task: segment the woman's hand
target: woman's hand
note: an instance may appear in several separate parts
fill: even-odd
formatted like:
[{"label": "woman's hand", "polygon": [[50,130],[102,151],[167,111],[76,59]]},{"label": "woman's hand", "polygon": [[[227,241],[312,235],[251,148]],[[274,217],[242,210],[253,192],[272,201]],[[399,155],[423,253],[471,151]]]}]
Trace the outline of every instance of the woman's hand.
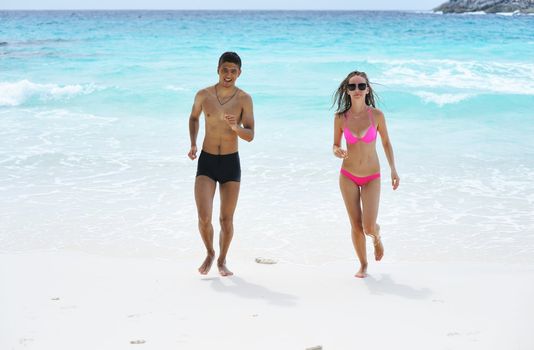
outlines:
[{"label": "woman's hand", "polygon": [[391,177],[393,190],[396,190],[398,187],[400,182],[400,178],[395,169],[394,169],[392,170],[391,171]]},{"label": "woman's hand", "polygon": [[340,147],[335,145],[334,144],[333,151],[334,155],[339,158],[343,159],[347,159],[348,157],[348,152]]}]

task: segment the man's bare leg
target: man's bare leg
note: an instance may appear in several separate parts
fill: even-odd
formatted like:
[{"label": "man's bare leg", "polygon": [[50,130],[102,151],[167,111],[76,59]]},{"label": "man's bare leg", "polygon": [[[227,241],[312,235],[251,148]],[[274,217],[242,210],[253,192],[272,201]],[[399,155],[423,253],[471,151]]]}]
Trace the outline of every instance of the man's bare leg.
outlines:
[{"label": "man's bare leg", "polygon": [[220,201],[221,205],[220,212],[220,224],[221,228],[219,240],[220,250],[220,254],[217,263],[219,273],[223,276],[229,276],[234,274],[226,266],[226,258],[233,235],[233,218],[237,203],[240,186],[240,182],[233,181],[229,181],[220,185],[219,189],[220,193]]},{"label": "man's bare leg", "polygon": [[202,264],[198,269],[199,272],[204,275],[208,273],[212,265],[215,256],[215,252],[213,246],[213,242],[214,230],[211,222],[212,218],[213,202],[214,195],[216,188],[216,182],[209,177],[201,175],[196,177],[195,184],[195,199],[197,207],[198,219],[198,227],[207,252],[207,256]]}]

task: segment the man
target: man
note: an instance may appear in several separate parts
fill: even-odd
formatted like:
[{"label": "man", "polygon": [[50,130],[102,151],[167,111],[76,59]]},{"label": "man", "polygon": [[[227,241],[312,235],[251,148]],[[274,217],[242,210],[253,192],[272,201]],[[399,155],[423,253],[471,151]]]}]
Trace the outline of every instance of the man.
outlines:
[{"label": "man", "polygon": [[213,242],[214,230],[211,222],[214,196],[217,182],[219,182],[220,206],[220,233],[219,242],[220,252],[217,262],[219,273],[223,276],[229,276],[233,274],[226,266],[226,258],[233,235],[233,217],[239,195],[241,171],[238,150],[238,137],[249,142],[254,138],[254,124],[252,98],[235,84],[241,73],[241,58],[234,52],[224,52],[219,59],[217,71],[220,80],[214,85],[201,90],[196,94],[189,121],[191,148],[188,155],[191,160],[196,159],[197,149],[196,143],[199,127],[199,118],[202,111],[205,117],[205,135],[200,156],[198,162],[195,184],[195,199],[197,207],[199,230],[207,251],[207,256],[198,270],[202,274],[208,274],[215,257]]}]

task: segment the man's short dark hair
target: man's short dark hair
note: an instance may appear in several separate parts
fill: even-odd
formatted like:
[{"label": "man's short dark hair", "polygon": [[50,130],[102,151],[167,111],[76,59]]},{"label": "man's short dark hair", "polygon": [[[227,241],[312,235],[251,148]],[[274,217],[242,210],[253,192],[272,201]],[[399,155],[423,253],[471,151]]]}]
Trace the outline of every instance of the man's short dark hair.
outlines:
[{"label": "man's short dark hair", "polygon": [[218,67],[220,67],[223,63],[227,62],[236,64],[241,70],[241,60],[238,54],[234,52],[225,52],[219,57]]}]

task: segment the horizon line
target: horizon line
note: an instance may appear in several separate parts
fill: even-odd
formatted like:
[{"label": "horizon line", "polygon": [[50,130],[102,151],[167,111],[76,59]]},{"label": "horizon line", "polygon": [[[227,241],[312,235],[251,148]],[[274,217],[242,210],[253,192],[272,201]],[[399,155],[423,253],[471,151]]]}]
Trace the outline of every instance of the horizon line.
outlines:
[{"label": "horizon line", "polygon": [[104,8],[93,8],[71,9],[49,9],[45,8],[41,9],[4,9],[0,8],[0,11],[192,11],[217,11],[221,12],[240,11],[258,11],[269,12],[292,11],[298,12],[299,11],[312,11],[335,12],[347,11],[354,12],[367,12],[371,11],[378,12],[399,12],[426,11],[431,12],[435,10],[431,9],[169,9],[163,8],[159,9],[131,8],[112,8],[108,9]]}]

